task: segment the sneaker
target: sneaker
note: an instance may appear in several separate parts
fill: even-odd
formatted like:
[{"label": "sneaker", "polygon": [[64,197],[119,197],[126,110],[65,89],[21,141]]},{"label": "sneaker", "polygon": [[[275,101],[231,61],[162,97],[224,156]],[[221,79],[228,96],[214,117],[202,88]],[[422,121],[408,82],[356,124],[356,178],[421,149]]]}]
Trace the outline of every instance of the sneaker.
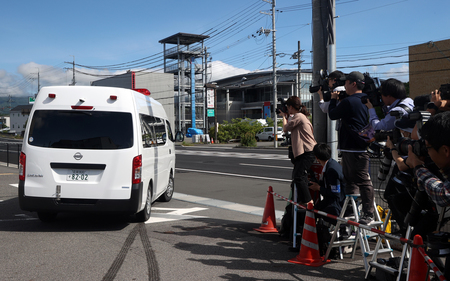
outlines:
[{"label": "sneaker", "polygon": [[357,222],[360,224],[368,225],[372,223],[374,221],[373,216],[373,214],[366,213],[361,216],[359,221]]}]

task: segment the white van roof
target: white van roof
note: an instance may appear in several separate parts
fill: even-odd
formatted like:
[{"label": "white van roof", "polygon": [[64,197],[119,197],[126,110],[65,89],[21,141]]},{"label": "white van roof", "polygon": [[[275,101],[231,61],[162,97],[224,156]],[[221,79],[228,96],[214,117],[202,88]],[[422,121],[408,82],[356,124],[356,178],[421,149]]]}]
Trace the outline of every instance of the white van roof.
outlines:
[{"label": "white van roof", "polygon": [[128,112],[134,107],[134,102],[139,113],[143,113],[167,119],[166,114],[161,104],[152,98],[136,91],[128,89],[113,87],[89,86],[53,86],[49,87],[44,87],[39,91],[32,109],[49,109],[70,110],[74,109],[85,110],[115,111],[120,112]]}]

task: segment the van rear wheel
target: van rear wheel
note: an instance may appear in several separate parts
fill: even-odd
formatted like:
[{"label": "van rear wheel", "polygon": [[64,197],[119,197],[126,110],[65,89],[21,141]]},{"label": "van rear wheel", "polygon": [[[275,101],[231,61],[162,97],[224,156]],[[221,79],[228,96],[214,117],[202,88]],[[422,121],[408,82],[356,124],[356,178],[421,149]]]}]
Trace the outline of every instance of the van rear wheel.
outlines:
[{"label": "van rear wheel", "polygon": [[151,213],[152,195],[152,193],[151,188],[148,188],[147,193],[147,197],[144,209],[136,214],[136,218],[138,222],[145,222],[150,219]]},{"label": "van rear wheel", "polygon": [[160,200],[160,201],[164,202],[168,202],[172,199],[174,190],[174,178],[172,174],[172,172],[169,177],[169,179],[167,187],[165,192],[161,195]]},{"label": "van rear wheel", "polygon": [[55,212],[37,212],[38,216],[39,219],[43,222],[51,222],[55,220],[57,216],[57,213]]}]

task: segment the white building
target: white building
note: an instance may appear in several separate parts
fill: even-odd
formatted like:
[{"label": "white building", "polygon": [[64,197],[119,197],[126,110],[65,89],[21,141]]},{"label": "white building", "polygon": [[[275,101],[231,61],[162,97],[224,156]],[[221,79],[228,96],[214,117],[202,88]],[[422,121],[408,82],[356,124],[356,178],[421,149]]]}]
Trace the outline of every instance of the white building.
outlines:
[{"label": "white building", "polygon": [[19,105],[10,110],[10,133],[14,133],[16,135],[22,135],[25,130],[26,124],[27,121],[32,107],[32,105]]},{"label": "white building", "polygon": [[8,116],[0,116],[0,131],[3,127],[8,128],[10,127],[10,117]]}]

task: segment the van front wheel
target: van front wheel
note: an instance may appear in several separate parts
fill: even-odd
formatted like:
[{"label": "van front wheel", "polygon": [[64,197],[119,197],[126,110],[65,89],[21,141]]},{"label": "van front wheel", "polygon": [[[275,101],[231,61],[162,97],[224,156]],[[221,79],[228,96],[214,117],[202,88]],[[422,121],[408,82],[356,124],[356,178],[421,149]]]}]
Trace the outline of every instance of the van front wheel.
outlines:
[{"label": "van front wheel", "polygon": [[145,222],[150,219],[151,211],[152,197],[152,193],[151,188],[148,188],[147,193],[147,197],[144,209],[136,214],[136,218],[138,222]]},{"label": "van front wheel", "polygon": [[167,187],[165,192],[161,195],[160,200],[160,201],[165,202],[169,202],[172,198],[174,190],[174,179],[172,173],[171,173],[169,177],[169,179]]}]

